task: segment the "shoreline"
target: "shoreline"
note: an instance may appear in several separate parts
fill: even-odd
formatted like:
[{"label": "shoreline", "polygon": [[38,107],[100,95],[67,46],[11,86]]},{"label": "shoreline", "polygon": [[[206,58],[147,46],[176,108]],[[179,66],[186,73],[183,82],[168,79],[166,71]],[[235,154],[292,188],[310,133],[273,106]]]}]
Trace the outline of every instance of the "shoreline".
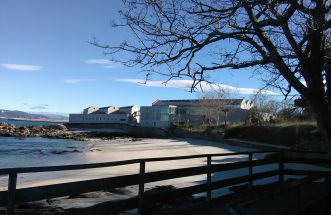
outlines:
[{"label": "shoreline", "polygon": [[[207,153],[225,153],[244,150],[243,148],[230,146],[225,144],[224,145],[214,142],[179,138],[173,139],[121,138],[119,139],[103,140],[95,139],[88,141],[93,144],[89,150],[79,153],[82,156],[84,163],[95,163],[153,157],[170,157],[174,156]],[[37,173],[24,176],[17,185],[18,189],[37,186],[41,186],[49,184],[68,183],[74,181],[89,180],[97,178],[114,177],[121,175],[129,175],[139,173],[139,166],[135,164],[108,168],[99,168],[52,173]],[[105,202],[114,201],[134,197],[138,192],[138,186],[129,186],[122,188],[117,188],[113,190],[105,190],[89,193],[40,201],[40,202],[31,203],[27,207],[27,211],[35,208],[35,212],[43,210],[47,211],[55,208],[59,208],[64,211],[74,208],[81,208],[91,206]],[[174,179],[166,181],[155,182],[147,184],[145,188],[147,192],[154,192],[158,190],[169,189],[174,189],[193,185],[205,179],[205,175],[199,175],[182,178]],[[146,171],[152,172],[187,167],[204,165],[206,161],[202,158],[197,159],[174,161],[153,162],[146,165]],[[47,156],[48,162],[55,158],[64,158],[63,155],[58,154],[50,156]],[[235,156],[232,158],[240,160],[245,159],[241,156]],[[24,210],[24,205],[19,208]],[[216,177],[222,177],[225,175],[220,175]]]},{"label": "shoreline", "polygon": [[10,121],[21,121],[36,122],[53,122],[64,123],[68,123],[68,120],[60,120],[46,119],[42,118],[44,119],[37,119],[21,118],[2,118]]},{"label": "shoreline", "polygon": [[[225,153],[246,151],[248,147],[242,147],[234,146],[224,143],[186,138],[155,139],[151,138],[121,138],[108,140],[96,139],[87,141],[93,144],[89,150],[82,152],[85,163],[95,163],[157,157],[169,157],[198,154]],[[30,206],[34,204],[36,211],[58,208],[65,211],[74,208],[81,208],[101,203],[135,196],[138,191],[138,186],[126,186],[128,187],[118,189],[98,191],[66,197],[44,200],[40,202],[32,202]],[[100,168],[70,171],[62,174],[58,173],[54,175],[47,174],[46,176],[51,178],[42,179],[42,173],[31,179],[26,177],[17,188],[21,188],[35,186],[41,186],[49,184],[66,183],[73,181],[88,180],[96,178],[113,177],[121,175],[127,175],[139,173],[139,166],[134,164],[130,165],[107,168]],[[205,175],[197,175],[187,177],[155,182],[147,184],[145,188],[147,192],[151,192],[156,189],[173,189],[196,185],[196,184],[206,180]],[[175,160],[149,163],[146,167],[146,171],[151,172],[180,168],[206,165],[206,160],[201,158],[186,160]],[[214,181],[225,179],[230,176],[239,176],[247,172],[246,168],[239,171],[235,171],[225,174],[221,172],[212,175]],[[232,162],[246,160],[248,156],[235,155],[230,158]],[[216,190],[212,193],[215,197],[229,193],[230,191],[228,188],[224,190]],[[215,163],[221,163],[231,161],[227,158],[214,160]],[[275,178],[267,179],[272,181],[279,179],[276,175]],[[315,169],[316,167],[306,166]],[[198,198],[203,196],[193,196]],[[57,157],[62,155],[53,155]],[[255,155],[259,157],[264,155]]]}]

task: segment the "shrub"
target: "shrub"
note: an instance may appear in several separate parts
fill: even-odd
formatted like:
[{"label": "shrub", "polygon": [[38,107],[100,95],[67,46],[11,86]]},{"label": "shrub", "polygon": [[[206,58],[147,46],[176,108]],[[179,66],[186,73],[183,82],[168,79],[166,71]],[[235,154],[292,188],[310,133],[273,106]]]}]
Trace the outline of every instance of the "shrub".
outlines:
[{"label": "shrub", "polygon": [[308,121],[310,122],[295,122],[287,123],[273,124],[258,126],[250,126],[244,125],[236,126],[232,126],[227,129],[225,134],[227,138],[238,138],[257,141],[283,145],[291,145],[305,141],[316,141],[320,139],[321,135],[317,132],[317,128],[316,123]]}]

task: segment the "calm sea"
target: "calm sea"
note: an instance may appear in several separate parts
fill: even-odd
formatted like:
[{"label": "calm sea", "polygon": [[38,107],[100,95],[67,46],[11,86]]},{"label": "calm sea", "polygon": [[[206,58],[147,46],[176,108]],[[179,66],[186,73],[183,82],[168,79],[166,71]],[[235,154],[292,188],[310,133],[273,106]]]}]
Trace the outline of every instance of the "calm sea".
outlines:
[{"label": "calm sea", "polygon": [[57,125],[62,124],[64,123],[56,122],[45,122],[29,121],[12,120],[1,118],[0,117],[0,122],[4,122],[9,124],[13,124],[17,126],[42,126]]},{"label": "calm sea", "polygon": [[[86,163],[85,158],[85,152],[89,150],[92,146],[91,143],[84,141],[79,141],[63,139],[51,139],[36,137],[21,138],[9,137],[0,137],[0,169],[6,168],[19,167],[51,166],[56,165],[65,165]],[[46,172],[48,173],[32,174],[20,174],[18,180],[20,184],[33,182],[38,179],[47,180],[53,178],[60,177],[62,173],[52,172]],[[0,191],[7,189],[8,177],[7,175],[0,175]]]},{"label": "calm sea", "polygon": [[37,137],[18,138],[14,137],[0,137],[0,168],[31,166],[59,165],[71,163],[81,163],[82,153],[86,151],[91,147],[89,142],[83,141],[78,141],[66,139],[52,139]]}]

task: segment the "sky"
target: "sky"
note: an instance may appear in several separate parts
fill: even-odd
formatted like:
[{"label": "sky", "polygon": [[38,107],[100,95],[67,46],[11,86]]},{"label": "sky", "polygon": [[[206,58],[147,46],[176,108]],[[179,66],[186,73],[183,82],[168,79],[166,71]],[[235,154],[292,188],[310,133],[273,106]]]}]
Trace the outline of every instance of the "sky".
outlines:
[{"label": "sky", "polygon": [[[132,36],[127,29],[112,28],[111,21],[120,19],[118,11],[123,9],[122,1],[118,0],[111,1],[107,0],[92,1],[88,0],[0,0],[0,109],[17,110],[30,112],[75,113],[81,112],[85,107],[94,105],[99,107],[108,105],[125,106],[134,104],[140,106],[150,105],[157,99],[196,99],[202,94],[190,92],[189,88],[191,81],[186,79],[174,80],[164,84],[166,77],[154,75],[147,84],[143,84],[145,76],[140,66],[129,68],[109,60],[111,56],[105,56],[102,50],[88,43],[95,37],[100,41],[115,45],[126,39],[130,40]],[[213,80],[221,86],[234,92],[231,96],[250,98],[255,91],[263,87],[263,83],[248,70],[232,71],[222,71],[217,72]],[[207,91],[214,87],[203,83],[203,87]],[[266,91],[266,93],[278,96],[277,92]]]}]

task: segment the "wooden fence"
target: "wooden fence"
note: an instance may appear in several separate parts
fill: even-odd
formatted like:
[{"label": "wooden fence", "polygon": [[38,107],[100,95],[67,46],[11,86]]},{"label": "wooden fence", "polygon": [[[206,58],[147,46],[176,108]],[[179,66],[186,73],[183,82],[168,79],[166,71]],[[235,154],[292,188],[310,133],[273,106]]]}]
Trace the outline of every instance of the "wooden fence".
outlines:
[{"label": "wooden fence", "polygon": [[[128,199],[102,203],[85,209],[71,209],[66,212],[69,214],[91,214],[92,210],[95,214],[100,214],[111,211],[113,212],[137,208],[141,214],[145,203],[147,202],[160,201],[166,199],[206,192],[208,201],[212,198],[211,191],[217,189],[244,183],[248,183],[252,186],[254,180],[262,179],[278,175],[280,181],[284,181],[284,175],[303,175],[305,176],[321,172],[317,171],[289,170],[284,168],[284,163],[288,163],[331,164],[331,161],[322,160],[300,159],[284,159],[282,151],[249,151],[248,152],[213,154],[196,155],[172,157],[152,158],[128,160],[103,163],[99,163],[75,165],[35,167],[15,168],[0,169],[0,175],[8,175],[8,191],[0,191],[0,206],[5,206],[7,215],[14,215],[14,208],[15,204],[66,196],[89,192],[135,185],[139,186],[138,196]],[[27,173],[46,172],[87,169],[131,165],[129,164],[140,164],[139,172],[135,174],[71,182],[16,189],[18,174]],[[148,183],[197,175],[201,175],[206,174],[206,183],[200,184],[159,193],[145,193],[145,184]],[[168,161],[188,159],[193,159],[196,158],[205,158],[207,165],[150,172],[145,172],[146,163],[161,161]],[[239,176],[216,181],[212,181],[212,173],[238,169],[247,168],[248,174],[243,176]],[[229,163],[225,163],[213,164],[213,158],[217,157],[232,156],[237,155],[247,155],[247,160]],[[253,168],[259,166],[267,165],[269,164],[278,164],[278,169],[255,173],[253,172]],[[260,153],[274,153],[276,156],[268,156],[271,158],[253,159],[255,154]],[[294,151],[297,153],[304,153],[299,151]]]}]

